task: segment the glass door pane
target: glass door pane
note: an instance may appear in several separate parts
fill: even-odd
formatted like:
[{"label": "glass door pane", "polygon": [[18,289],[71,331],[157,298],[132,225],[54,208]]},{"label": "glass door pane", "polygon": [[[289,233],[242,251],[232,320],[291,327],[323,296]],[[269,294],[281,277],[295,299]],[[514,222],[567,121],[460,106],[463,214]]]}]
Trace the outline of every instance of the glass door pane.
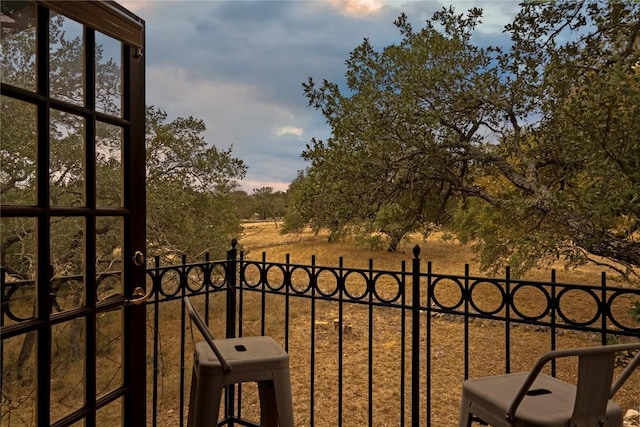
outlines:
[{"label": "glass door pane", "polygon": [[55,99],[81,106],[85,105],[85,55],[83,29],[81,24],[55,12],[51,12],[49,23],[49,74],[50,96]]},{"label": "glass door pane", "polygon": [[36,91],[36,9],[33,3],[25,1],[4,1],[0,3],[2,23],[2,31],[0,57],[0,80],[5,83],[31,91]]},{"label": "glass door pane", "polygon": [[55,422],[62,426],[145,425],[145,307],[124,306],[136,280],[144,284],[144,267],[133,266],[132,253],[145,250],[144,155],[144,58],[136,53],[143,38],[144,22],[111,2],[37,2],[2,1],[1,77],[2,91],[0,97],[2,140],[0,147],[0,196],[0,248],[1,252],[0,369],[1,383],[0,426],[48,426]]},{"label": "glass door pane", "polygon": [[25,205],[33,205],[37,204],[36,181],[36,170],[37,110],[35,105],[8,97],[2,96],[0,100],[0,127],[2,134],[2,144],[0,144],[0,186],[2,190],[1,196],[4,204]]},{"label": "glass door pane", "polygon": [[100,112],[119,117],[122,117],[123,90],[122,79],[122,43],[97,31],[96,36],[95,49],[96,53],[95,64],[96,71],[95,88],[96,110]]}]

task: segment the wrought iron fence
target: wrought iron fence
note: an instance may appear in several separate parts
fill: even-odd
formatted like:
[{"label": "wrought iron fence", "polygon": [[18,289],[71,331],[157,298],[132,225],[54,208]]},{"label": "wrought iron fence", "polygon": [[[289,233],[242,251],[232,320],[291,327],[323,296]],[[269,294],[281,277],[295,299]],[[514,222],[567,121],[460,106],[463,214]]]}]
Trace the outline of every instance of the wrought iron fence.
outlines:
[{"label": "wrought iron fence", "polygon": [[[370,259],[368,268],[349,268],[341,261],[334,267],[318,265],[313,257],[309,264],[292,263],[289,256],[282,262],[246,259],[234,243],[225,260],[190,263],[184,257],[179,265],[161,266],[158,258],[147,271],[147,289],[154,290],[148,303],[149,419],[152,425],[185,425],[191,364],[191,341],[188,320],[180,300],[190,294],[216,336],[271,335],[290,353],[296,425],[324,426],[377,425],[452,425],[457,417],[459,386],[466,377],[525,369],[544,351],[586,342],[595,345],[624,340],[637,340],[640,336],[640,325],[629,309],[640,300],[640,289],[609,286],[604,272],[598,284],[570,284],[557,282],[554,270],[546,283],[511,278],[508,269],[503,279],[471,276],[468,265],[462,275],[437,274],[430,263],[420,260],[420,247],[414,247],[412,259],[395,271],[377,269]],[[245,387],[230,388],[225,395],[224,424],[257,425],[247,420],[258,415],[256,394]],[[7,281],[2,272],[2,319],[26,320],[11,308],[11,296],[23,293],[26,282]]]},{"label": "wrought iron fence", "polygon": [[[452,425],[458,414],[457,388],[468,376],[525,369],[531,365],[518,354],[526,350],[532,363],[542,352],[579,343],[604,344],[614,341],[639,339],[640,325],[629,310],[640,298],[640,289],[608,286],[606,274],[602,273],[600,284],[571,284],[558,282],[553,270],[548,282],[527,281],[511,278],[508,268],[504,278],[477,277],[470,274],[468,265],[462,275],[439,274],[432,271],[432,264],[420,261],[420,247],[414,248],[412,261],[402,263],[398,271],[378,270],[370,260],[368,268],[349,268],[340,259],[338,267],[316,265],[314,257],[309,264],[292,263],[289,256],[282,262],[268,261],[264,253],[261,260],[249,260],[233,246],[225,261],[196,263],[170,267],[154,266],[148,272],[155,294],[151,306],[157,311],[163,302],[187,295],[203,295],[199,304],[218,336],[270,335],[279,340],[291,356],[296,424],[314,426],[371,425]],[[231,424],[256,425],[244,419],[256,415],[254,395],[251,406],[245,404],[243,390],[239,389],[226,395],[225,420]],[[438,341],[443,325],[457,330],[459,349],[443,349]],[[455,374],[443,373],[443,352],[458,353]],[[188,362],[182,369],[179,418],[184,420],[185,378],[189,368]],[[475,360],[480,352],[490,352],[491,366],[478,366]],[[447,377],[445,387],[454,389],[454,400],[442,398],[443,376]],[[533,334],[537,336],[532,350],[523,349],[522,340]],[[159,361],[158,337],[154,336],[154,365]],[[158,415],[157,395],[153,394],[153,421]],[[352,383],[357,375],[363,387],[353,388]],[[158,392],[158,375],[154,375],[153,392]],[[181,344],[181,355],[189,341],[183,337]],[[153,328],[156,333],[162,328],[157,322]],[[556,366],[552,365],[552,374],[556,376]],[[186,326],[183,312],[180,321]]]}]

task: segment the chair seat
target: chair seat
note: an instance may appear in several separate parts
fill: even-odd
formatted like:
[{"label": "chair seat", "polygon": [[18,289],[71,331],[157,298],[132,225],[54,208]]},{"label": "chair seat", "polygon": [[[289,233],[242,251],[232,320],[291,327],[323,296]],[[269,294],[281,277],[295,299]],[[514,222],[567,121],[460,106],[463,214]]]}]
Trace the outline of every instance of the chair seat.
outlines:
[{"label": "chair seat", "polygon": [[[572,415],[576,393],[576,387],[563,381],[554,378],[545,374],[539,374],[518,408],[516,414],[516,420],[514,424],[510,424],[505,417],[510,403],[527,377],[528,373],[509,374],[471,379],[466,380],[463,384],[463,404],[467,407],[469,412],[486,422],[494,426],[541,427],[565,427]],[[606,410],[608,421],[606,426],[622,426],[622,409],[614,402],[609,399]]]},{"label": "chair seat", "polygon": [[206,340],[195,344],[195,349],[188,423],[188,427],[213,427],[218,425],[219,408],[223,390],[227,386],[247,382],[256,382],[258,386],[262,426],[270,427],[293,427],[294,423],[290,379],[288,353],[271,338],[263,336],[215,340],[215,345],[220,355],[231,368],[230,372],[226,370]]},{"label": "chair seat", "polygon": [[250,379],[245,381],[256,381],[254,373],[273,370],[288,369],[289,356],[275,340],[266,336],[257,336],[253,337],[245,337],[216,340],[216,346],[224,358],[228,362],[232,369],[230,374],[225,373],[222,365],[206,341],[196,343],[196,352],[199,356],[197,360],[201,375],[225,375],[233,377],[237,380],[238,375],[251,374]]}]

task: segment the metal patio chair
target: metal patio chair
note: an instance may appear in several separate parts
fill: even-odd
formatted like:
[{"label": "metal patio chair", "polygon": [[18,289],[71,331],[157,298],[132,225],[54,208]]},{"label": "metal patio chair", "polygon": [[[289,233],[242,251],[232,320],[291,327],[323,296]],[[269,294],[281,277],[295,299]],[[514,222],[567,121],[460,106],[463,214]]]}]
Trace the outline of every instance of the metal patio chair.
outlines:
[{"label": "metal patio chair", "polygon": [[188,297],[184,297],[183,301],[191,320],[197,327],[205,340],[195,344],[194,357],[187,427],[217,426],[222,394],[226,386],[244,382],[258,382],[262,426],[269,427],[294,427],[288,354],[272,338],[263,336],[222,339],[215,339],[206,324],[194,309]]},{"label": "metal patio chair", "polygon": [[[601,426],[614,427],[622,427],[623,423],[622,409],[611,399],[640,363],[640,351],[630,362],[612,385],[616,352],[640,350],[640,343],[625,344],[551,351],[543,355],[536,363],[530,372],[518,373],[470,379],[463,382],[462,400],[458,427],[470,427],[472,420],[478,420],[496,427],[595,427]],[[578,378],[575,386],[542,373],[543,366],[551,360],[571,356],[578,357]]]}]

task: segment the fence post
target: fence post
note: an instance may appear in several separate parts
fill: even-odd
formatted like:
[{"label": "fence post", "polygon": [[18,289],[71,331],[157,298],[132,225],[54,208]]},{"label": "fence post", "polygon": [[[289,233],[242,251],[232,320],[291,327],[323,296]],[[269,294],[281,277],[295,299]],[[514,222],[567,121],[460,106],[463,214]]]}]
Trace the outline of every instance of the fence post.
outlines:
[{"label": "fence post", "polygon": [[[412,347],[411,358],[412,362],[411,367],[411,389],[412,393],[411,414],[411,424],[415,427],[419,426],[420,422],[420,257],[420,249],[419,245],[415,245],[413,249],[412,282]],[[427,426],[429,423],[429,414],[427,414]]]},{"label": "fence post", "polygon": [[605,271],[601,271],[601,300],[599,305],[599,309],[601,318],[601,330],[603,331],[601,335],[601,344],[605,345],[609,344],[608,340],[607,327],[607,318],[610,314],[610,308],[607,304],[607,276]]},{"label": "fence post", "polygon": [[237,278],[237,241],[235,238],[231,240],[231,249],[227,251],[227,264],[226,275],[227,273],[226,281],[227,287],[226,310],[226,338],[234,338],[236,334],[236,322],[235,313]]},{"label": "fence post", "polygon": [[[1,294],[0,305],[8,305],[8,301],[5,298],[5,284],[6,280],[5,275],[5,268],[0,265],[0,290]],[[0,306],[0,327],[4,325],[4,319],[6,311],[5,307]],[[3,340],[0,340],[0,362],[2,361],[2,350],[1,352]],[[0,365],[0,375],[2,372],[3,366],[1,362]],[[1,379],[5,377],[0,376]]]},{"label": "fence post", "polygon": [[[1,306],[9,303],[5,298],[5,284],[6,280],[5,275],[5,268],[0,265],[0,323],[0,327],[4,326],[4,318],[6,311],[5,307]],[[0,378],[4,379],[4,344],[4,340],[0,339]]]},{"label": "fence post", "polygon": [[[231,249],[227,251],[226,274],[227,293],[226,302],[226,338],[234,338],[236,334],[236,298],[237,276],[237,239],[231,239]],[[233,420],[235,413],[235,403],[236,389],[235,385],[230,385],[225,388],[225,403],[224,407],[225,419],[229,419]],[[240,407],[241,402],[238,402],[238,407]],[[233,422],[231,422],[230,426],[234,426]]]}]

